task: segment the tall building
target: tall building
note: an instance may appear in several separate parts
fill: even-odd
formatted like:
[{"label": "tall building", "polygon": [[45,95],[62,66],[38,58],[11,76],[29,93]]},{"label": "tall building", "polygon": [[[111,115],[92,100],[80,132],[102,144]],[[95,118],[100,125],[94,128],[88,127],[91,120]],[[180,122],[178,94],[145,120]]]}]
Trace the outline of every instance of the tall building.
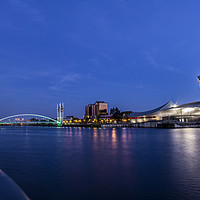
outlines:
[{"label": "tall building", "polygon": [[61,123],[59,124],[62,124],[64,116],[64,103],[59,103],[61,104],[57,104],[57,121]]},{"label": "tall building", "polygon": [[95,105],[95,114],[96,116],[101,115],[108,115],[108,103],[107,103],[103,101],[96,101],[94,105]]},{"label": "tall building", "polygon": [[89,104],[89,105],[85,107],[85,118],[95,118],[95,105],[93,104]]},{"label": "tall building", "polygon": [[97,116],[102,115],[108,115],[108,103],[103,101],[97,101],[93,104],[87,104],[89,105],[85,107],[85,118],[97,118]]}]

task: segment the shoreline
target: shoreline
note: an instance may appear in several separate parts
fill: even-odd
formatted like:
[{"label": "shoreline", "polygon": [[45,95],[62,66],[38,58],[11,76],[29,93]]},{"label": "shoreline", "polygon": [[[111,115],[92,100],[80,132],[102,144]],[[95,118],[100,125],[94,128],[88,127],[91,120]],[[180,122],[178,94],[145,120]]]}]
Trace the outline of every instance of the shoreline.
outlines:
[{"label": "shoreline", "polygon": [[58,126],[53,124],[2,124],[1,123],[0,128],[3,127],[9,126],[10,127],[21,127],[25,126],[38,127],[77,127],[96,128],[150,128],[163,129],[167,129],[186,128],[200,128],[200,124],[198,123],[184,123],[166,122],[148,122],[144,123],[145,122],[141,123],[120,123],[104,124],[100,124],[96,123],[92,124],[81,124],[77,123],[63,124],[62,126]]}]

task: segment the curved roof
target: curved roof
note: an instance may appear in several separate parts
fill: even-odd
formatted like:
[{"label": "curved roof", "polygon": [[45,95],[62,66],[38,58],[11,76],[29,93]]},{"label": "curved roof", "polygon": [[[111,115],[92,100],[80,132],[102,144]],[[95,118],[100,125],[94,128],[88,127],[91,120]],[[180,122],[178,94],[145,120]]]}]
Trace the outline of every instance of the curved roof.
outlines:
[{"label": "curved roof", "polygon": [[[154,114],[159,111],[170,109],[173,109],[174,108],[174,104],[170,101],[171,102],[168,102],[165,104],[159,107],[148,111],[142,112],[134,112],[129,115],[129,117],[136,117],[149,115]],[[183,104],[175,107],[178,108],[194,107],[200,107],[200,101],[196,101],[198,102],[194,102]]]},{"label": "curved roof", "polygon": [[167,109],[172,108],[174,104],[172,104],[174,103],[170,101],[168,102],[163,105],[159,107],[148,111],[140,112],[134,112],[129,115],[129,117],[136,117],[148,115],[155,113],[159,111]]},{"label": "curved roof", "polygon": [[198,102],[193,102],[185,104],[183,104],[176,107],[178,108],[191,107],[200,107],[200,101],[196,101]]}]

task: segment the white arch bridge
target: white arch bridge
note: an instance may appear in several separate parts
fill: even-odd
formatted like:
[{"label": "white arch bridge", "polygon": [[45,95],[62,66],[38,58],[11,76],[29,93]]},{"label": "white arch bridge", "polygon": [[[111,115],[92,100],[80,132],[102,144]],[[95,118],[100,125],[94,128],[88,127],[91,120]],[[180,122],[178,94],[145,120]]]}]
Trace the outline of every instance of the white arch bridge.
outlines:
[{"label": "white arch bridge", "polygon": [[[63,125],[61,121],[58,121],[50,117],[42,115],[36,114],[15,114],[17,115],[13,115],[6,117],[0,119],[0,125],[6,124],[4,125],[15,124],[51,124],[59,126]],[[41,118],[43,120],[38,120],[37,118]],[[32,119],[26,119],[24,118],[29,118],[32,117]],[[20,117],[23,117],[21,120]]]}]

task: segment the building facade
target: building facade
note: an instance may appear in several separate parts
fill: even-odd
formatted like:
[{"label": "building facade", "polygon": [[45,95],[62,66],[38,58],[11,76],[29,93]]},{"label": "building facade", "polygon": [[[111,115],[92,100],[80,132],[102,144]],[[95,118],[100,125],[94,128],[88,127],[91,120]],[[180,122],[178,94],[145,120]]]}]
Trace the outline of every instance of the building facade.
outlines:
[{"label": "building facade", "polygon": [[179,105],[174,104],[171,102],[169,102],[155,109],[143,112],[132,112],[129,116],[130,121],[134,124],[141,124],[139,123],[147,124],[150,122],[155,122],[158,126],[160,122],[161,123],[165,123],[184,124],[200,124],[200,101],[196,102],[195,102]]},{"label": "building facade", "polygon": [[85,107],[85,118],[97,118],[99,116],[104,115],[108,115],[108,103],[103,101],[97,101],[93,104],[87,104],[89,105]]},{"label": "building facade", "polygon": [[89,104],[89,105],[85,107],[85,118],[95,118],[95,104]]}]

